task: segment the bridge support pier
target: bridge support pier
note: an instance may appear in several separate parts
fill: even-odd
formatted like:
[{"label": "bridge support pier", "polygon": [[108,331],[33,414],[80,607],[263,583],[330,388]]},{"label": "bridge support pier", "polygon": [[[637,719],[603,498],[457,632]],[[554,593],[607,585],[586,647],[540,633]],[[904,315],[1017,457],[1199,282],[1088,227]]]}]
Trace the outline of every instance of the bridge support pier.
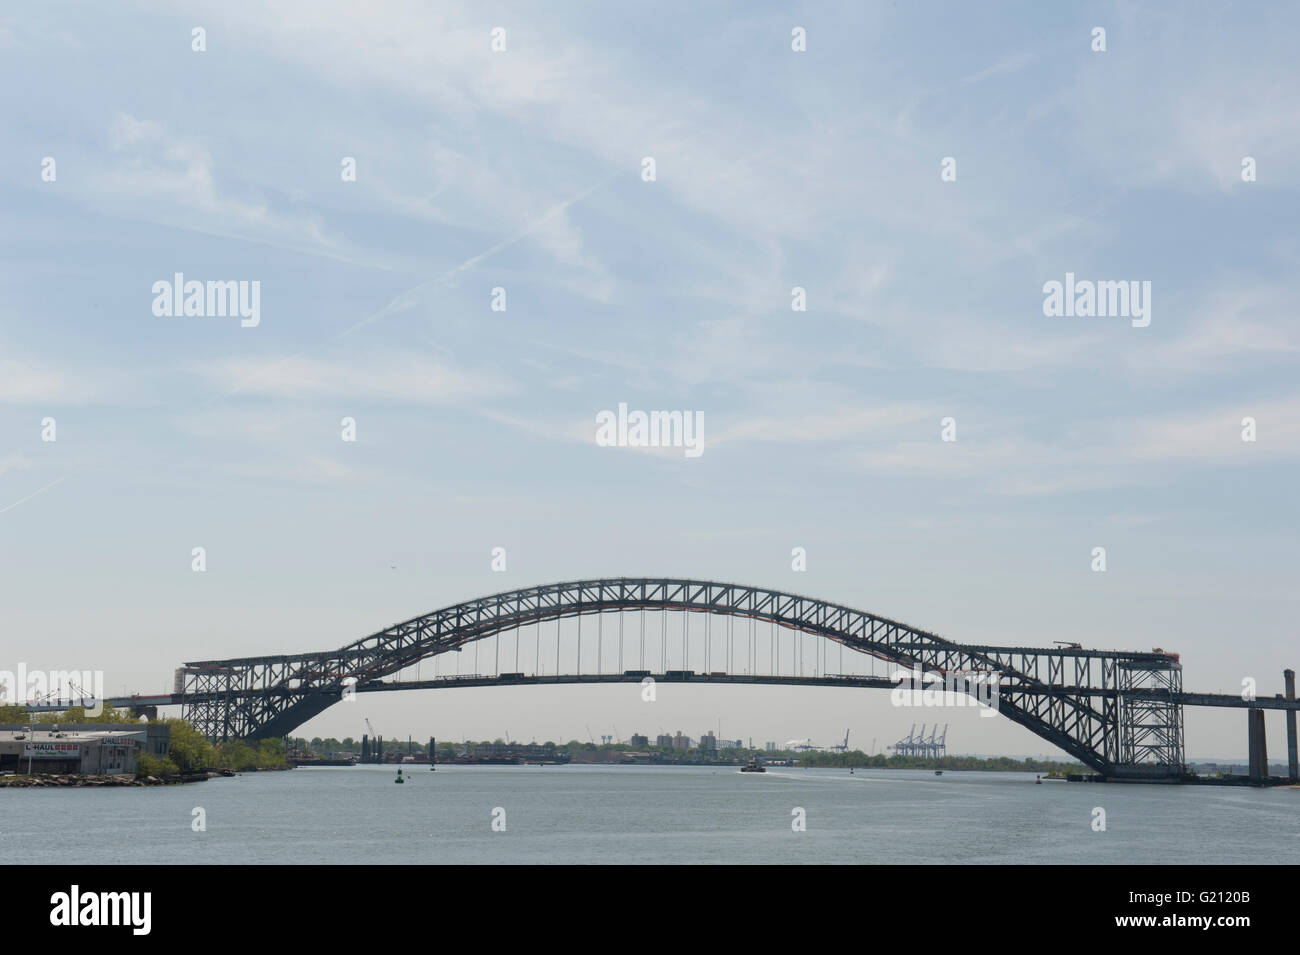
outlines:
[{"label": "bridge support pier", "polygon": [[1248,713],[1248,733],[1249,777],[1251,782],[1263,782],[1268,775],[1268,766],[1264,714],[1263,708],[1249,708]]},{"label": "bridge support pier", "polygon": [[[1297,738],[1297,717],[1294,708],[1286,711],[1287,740],[1288,754],[1288,773],[1291,783],[1300,782],[1300,759],[1298,759]],[[1284,672],[1285,695],[1288,700],[1296,699],[1295,680],[1295,671],[1287,668]]]}]

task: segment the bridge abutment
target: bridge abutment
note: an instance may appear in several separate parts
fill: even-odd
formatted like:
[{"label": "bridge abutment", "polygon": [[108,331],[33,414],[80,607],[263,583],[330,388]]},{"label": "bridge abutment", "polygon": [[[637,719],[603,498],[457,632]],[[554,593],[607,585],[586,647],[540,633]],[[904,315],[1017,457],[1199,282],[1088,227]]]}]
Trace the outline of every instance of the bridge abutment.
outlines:
[{"label": "bridge abutment", "polygon": [[1249,778],[1251,782],[1262,782],[1268,777],[1268,765],[1264,713],[1263,709],[1251,707],[1248,711],[1248,738]]},{"label": "bridge abutment", "polygon": [[[1297,748],[1297,718],[1294,708],[1286,711],[1287,742],[1288,752],[1288,775],[1291,782],[1300,782],[1300,761]],[[1295,671],[1287,668],[1284,672],[1285,695],[1287,700],[1295,700],[1296,696],[1295,683]]]}]

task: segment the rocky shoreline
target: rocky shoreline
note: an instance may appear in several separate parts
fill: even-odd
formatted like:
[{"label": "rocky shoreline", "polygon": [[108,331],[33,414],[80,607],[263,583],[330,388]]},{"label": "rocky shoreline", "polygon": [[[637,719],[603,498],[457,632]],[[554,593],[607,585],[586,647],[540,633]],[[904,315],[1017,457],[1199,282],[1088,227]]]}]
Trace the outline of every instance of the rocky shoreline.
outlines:
[{"label": "rocky shoreline", "polygon": [[222,770],[137,777],[133,774],[93,775],[87,774],[50,774],[16,775],[0,777],[0,788],[41,788],[64,787],[82,788],[127,786],[136,787],[149,786],[176,785],[235,775],[232,770]]}]

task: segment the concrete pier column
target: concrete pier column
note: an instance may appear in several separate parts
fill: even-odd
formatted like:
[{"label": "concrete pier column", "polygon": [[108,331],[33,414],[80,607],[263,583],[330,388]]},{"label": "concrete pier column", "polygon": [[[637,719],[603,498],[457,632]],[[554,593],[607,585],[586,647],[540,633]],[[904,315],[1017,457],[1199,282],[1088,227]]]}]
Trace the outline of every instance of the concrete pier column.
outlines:
[{"label": "concrete pier column", "polygon": [[1249,777],[1252,782],[1261,782],[1268,774],[1267,754],[1264,717],[1264,710],[1257,708],[1249,708],[1248,713],[1248,733]]},{"label": "concrete pier column", "polygon": [[[1300,761],[1297,748],[1297,715],[1295,710],[1287,710],[1286,717],[1288,760],[1288,771],[1289,779],[1293,782],[1300,782]],[[1295,688],[1295,670],[1288,669],[1284,671],[1285,695],[1288,700],[1296,699]]]}]

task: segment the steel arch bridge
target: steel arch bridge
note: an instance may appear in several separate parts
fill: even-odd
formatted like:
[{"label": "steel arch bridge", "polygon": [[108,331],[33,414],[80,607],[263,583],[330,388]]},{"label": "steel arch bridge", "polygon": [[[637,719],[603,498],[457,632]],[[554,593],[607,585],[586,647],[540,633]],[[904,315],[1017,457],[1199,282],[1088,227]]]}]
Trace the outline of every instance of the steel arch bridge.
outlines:
[{"label": "steel arch bridge", "polygon": [[[340,700],[346,692],[414,687],[383,679],[426,659],[526,625],[601,613],[636,611],[682,611],[751,619],[825,638],[849,649],[915,671],[941,675],[975,696],[977,680],[996,685],[996,710],[1106,776],[1149,779],[1181,777],[1184,772],[1181,669],[1177,656],[1158,652],[1003,647],[961,644],[899,622],[838,604],[766,588],[699,580],[663,578],[611,578],[564,582],[509,591],[457,604],[393,625],[335,651],[190,662],[177,671],[175,701],[182,704],[183,716],[211,740],[272,738],[285,735]],[[896,686],[896,680],[744,676],[678,670],[657,675],[669,681],[799,683]],[[496,680],[466,678],[456,685],[519,683],[641,682],[650,671],[629,670],[619,674],[498,675]]]}]

